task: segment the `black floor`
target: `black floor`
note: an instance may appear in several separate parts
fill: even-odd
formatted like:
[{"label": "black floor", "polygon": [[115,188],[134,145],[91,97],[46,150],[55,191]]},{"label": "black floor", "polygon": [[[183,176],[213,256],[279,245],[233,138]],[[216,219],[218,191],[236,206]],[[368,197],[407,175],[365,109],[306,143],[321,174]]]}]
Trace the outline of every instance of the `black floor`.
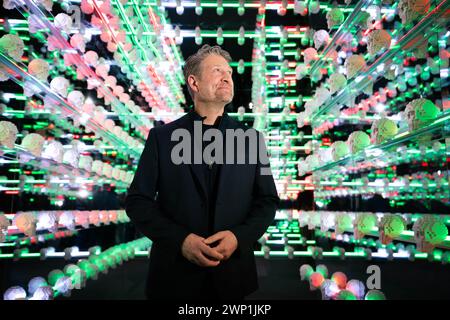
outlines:
[{"label": "black floor", "polygon": [[[300,281],[298,269],[303,263],[308,263],[314,266],[318,264],[325,264],[331,273],[338,271],[344,272],[349,279],[357,279],[365,282],[370,275],[366,273],[367,267],[372,264],[378,265],[381,270],[381,289],[388,299],[450,299],[450,265],[444,265],[422,261],[411,262],[407,260],[399,260],[393,261],[379,260],[367,261],[359,259],[350,259],[343,261],[334,258],[315,261],[310,258],[298,258],[291,260],[284,258],[276,258],[268,260],[257,256],[257,261],[260,289],[249,296],[249,300],[257,299],[266,300],[320,300],[321,296],[319,291],[310,291],[308,283]],[[144,290],[146,273],[148,261],[144,258],[138,258],[99,276],[98,281],[89,280],[86,287],[81,290],[74,290],[70,298],[63,298],[74,300],[114,300],[118,299],[131,300],[144,299]],[[35,276],[41,276],[46,277],[51,270],[58,268],[62,269],[69,262],[62,259],[51,259],[44,261],[31,259],[16,261],[4,261],[0,263],[1,279],[1,293],[11,286],[20,285],[26,289],[28,281]]]}]

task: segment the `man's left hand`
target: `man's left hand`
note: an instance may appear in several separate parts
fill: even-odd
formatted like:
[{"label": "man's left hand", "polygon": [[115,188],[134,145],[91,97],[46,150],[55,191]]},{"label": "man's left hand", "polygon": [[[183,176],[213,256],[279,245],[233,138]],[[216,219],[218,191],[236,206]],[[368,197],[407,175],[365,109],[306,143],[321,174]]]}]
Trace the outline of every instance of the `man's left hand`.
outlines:
[{"label": "man's left hand", "polygon": [[220,231],[204,240],[204,244],[210,245],[218,241],[218,245],[213,248],[215,249],[224,256],[222,260],[227,260],[231,256],[238,246],[238,242],[236,237],[231,231],[227,230],[225,231]]}]

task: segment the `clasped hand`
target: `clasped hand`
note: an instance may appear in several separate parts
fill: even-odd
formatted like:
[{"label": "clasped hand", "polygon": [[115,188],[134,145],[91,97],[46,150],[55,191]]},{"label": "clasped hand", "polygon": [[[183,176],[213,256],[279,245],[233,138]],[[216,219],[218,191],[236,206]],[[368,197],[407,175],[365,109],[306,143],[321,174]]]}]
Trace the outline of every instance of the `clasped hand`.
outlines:
[{"label": "clasped hand", "polygon": [[205,239],[204,238],[192,233],[186,237],[182,245],[182,255],[191,262],[204,267],[214,267],[220,264],[220,262],[228,259],[236,249],[238,244],[237,238],[235,236],[231,231],[225,230],[227,231],[221,231]]}]

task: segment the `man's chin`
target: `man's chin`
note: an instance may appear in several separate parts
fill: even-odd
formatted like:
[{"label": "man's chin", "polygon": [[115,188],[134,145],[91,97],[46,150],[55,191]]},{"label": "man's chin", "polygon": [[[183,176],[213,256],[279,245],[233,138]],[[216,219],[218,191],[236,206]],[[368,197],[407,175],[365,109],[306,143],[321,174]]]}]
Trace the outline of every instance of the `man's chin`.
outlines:
[{"label": "man's chin", "polygon": [[222,97],[221,101],[225,103],[226,104],[231,103],[233,99],[233,96],[226,96]]}]

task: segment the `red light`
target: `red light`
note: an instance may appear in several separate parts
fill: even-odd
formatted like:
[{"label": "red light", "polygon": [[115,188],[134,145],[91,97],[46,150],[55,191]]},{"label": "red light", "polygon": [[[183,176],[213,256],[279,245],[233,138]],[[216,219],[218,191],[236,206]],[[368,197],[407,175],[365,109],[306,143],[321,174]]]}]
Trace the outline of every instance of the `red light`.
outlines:
[{"label": "red light", "polygon": [[19,194],[19,191],[5,191],[5,194],[10,195],[15,195]]}]

